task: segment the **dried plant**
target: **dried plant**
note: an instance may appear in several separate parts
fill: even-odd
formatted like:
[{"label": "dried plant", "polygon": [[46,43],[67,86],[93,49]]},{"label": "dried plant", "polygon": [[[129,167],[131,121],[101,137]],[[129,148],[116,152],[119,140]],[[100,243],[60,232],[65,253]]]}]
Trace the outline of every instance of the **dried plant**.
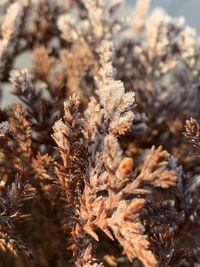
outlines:
[{"label": "dried plant", "polygon": [[[165,267],[181,267],[200,266],[200,177],[199,150],[200,146],[199,105],[200,44],[197,33],[185,24],[184,19],[172,19],[162,11],[156,9],[149,15],[148,10],[149,0],[138,0],[132,21],[126,21],[116,12],[121,4],[121,0],[79,0],[75,1],[31,0],[5,0],[0,5],[0,88],[3,93],[8,89],[15,97],[17,102],[0,109],[0,253],[1,259],[0,266],[19,266],[50,267],[76,266]],[[32,55],[32,61],[20,69],[17,63],[25,53]]]}]

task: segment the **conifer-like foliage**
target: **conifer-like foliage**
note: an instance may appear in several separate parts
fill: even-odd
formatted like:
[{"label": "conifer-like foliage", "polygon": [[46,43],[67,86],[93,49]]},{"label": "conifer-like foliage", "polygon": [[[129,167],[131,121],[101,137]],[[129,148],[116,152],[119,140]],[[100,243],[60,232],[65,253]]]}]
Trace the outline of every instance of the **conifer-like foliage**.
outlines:
[{"label": "conifer-like foliage", "polygon": [[[0,2],[0,76],[1,104],[5,90],[10,90],[15,97],[14,103],[7,103],[6,107],[0,109],[0,266],[24,267],[28,266],[39,267],[104,267],[195,267],[200,266],[200,127],[198,123],[200,119],[200,42],[195,30],[185,25],[184,19],[171,19],[160,8],[148,13],[148,0],[138,0],[132,17],[127,20],[119,16],[120,0],[5,0]],[[18,63],[25,53],[26,59],[31,57],[31,63],[23,60],[23,69],[18,68]]]}]

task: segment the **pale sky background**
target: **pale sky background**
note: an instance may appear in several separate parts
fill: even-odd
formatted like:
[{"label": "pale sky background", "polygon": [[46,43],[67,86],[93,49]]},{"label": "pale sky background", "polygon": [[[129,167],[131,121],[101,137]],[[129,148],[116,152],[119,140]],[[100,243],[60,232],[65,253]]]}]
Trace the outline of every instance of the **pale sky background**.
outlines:
[{"label": "pale sky background", "polygon": [[[150,7],[152,8],[157,7],[161,7],[165,9],[170,16],[174,17],[178,17],[182,16],[185,17],[186,21],[187,24],[197,29],[197,30],[200,34],[200,0],[152,0],[151,3]],[[136,0],[124,0],[126,4],[126,14],[130,13],[135,4]]]}]

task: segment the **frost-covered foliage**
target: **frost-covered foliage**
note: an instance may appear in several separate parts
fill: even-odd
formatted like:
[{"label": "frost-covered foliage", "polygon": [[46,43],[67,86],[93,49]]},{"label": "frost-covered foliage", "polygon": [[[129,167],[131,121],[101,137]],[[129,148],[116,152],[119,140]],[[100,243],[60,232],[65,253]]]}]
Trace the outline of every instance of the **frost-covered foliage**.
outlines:
[{"label": "frost-covered foliage", "polygon": [[[64,1],[44,0],[4,0],[0,5],[0,88],[3,94],[7,83],[18,101],[0,110],[0,266],[62,267],[66,266],[89,267],[107,266],[134,267],[182,267],[199,266],[200,262],[200,128],[199,90],[200,84],[200,43],[196,31],[186,26],[183,19],[172,19],[161,10],[155,10],[148,15],[148,0],[138,0],[132,19],[126,20],[119,17],[120,0],[68,0]],[[28,52],[32,57],[31,67],[27,67],[25,61],[23,69],[16,69],[16,63],[20,56]]]}]

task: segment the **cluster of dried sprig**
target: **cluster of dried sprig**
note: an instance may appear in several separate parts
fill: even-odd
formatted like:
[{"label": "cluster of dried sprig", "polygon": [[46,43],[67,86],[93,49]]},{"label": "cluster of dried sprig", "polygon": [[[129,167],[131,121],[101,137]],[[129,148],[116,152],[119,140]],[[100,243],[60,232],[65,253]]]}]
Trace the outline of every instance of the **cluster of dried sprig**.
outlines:
[{"label": "cluster of dried sprig", "polygon": [[[33,266],[37,267],[62,266],[116,266],[175,267],[200,266],[200,180],[199,176],[200,134],[200,127],[197,121],[200,119],[199,101],[200,43],[195,31],[185,25],[183,19],[170,19],[163,11],[155,10],[149,17],[147,13],[149,1],[139,0],[131,22],[119,19],[116,11],[121,4],[121,0],[70,0],[64,1],[42,0],[5,0],[0,6],[0,88],[3,92],[5,83],[10,83],[14,94],[20,101],[0,110],[0,251],[1,258],[0,266]],[[16,60],[27,51],[32,54],[32,69],[16,69]]]}]

